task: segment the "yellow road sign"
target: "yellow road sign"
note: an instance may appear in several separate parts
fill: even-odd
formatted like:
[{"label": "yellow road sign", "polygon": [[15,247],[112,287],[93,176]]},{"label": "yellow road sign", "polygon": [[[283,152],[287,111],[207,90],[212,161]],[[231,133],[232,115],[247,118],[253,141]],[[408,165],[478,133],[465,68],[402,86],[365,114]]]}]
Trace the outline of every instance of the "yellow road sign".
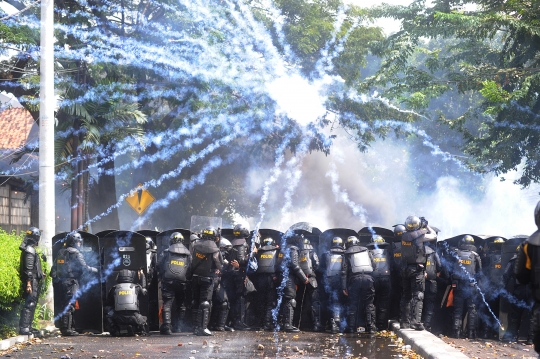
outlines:
[{"label": "yellow road sign", "polygon": [[132,195],[127,197],[126,200],[129,205],[140,215],[148,208],[151,203],[155,201],[155,198],[147,190],[142,188],[142,184],[139,184],[137,191]]}]

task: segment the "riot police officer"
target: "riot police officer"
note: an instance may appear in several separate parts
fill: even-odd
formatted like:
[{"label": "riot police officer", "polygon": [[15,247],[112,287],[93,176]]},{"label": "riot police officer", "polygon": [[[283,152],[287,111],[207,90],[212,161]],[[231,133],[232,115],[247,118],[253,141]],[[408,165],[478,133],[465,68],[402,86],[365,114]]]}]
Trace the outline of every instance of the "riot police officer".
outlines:
[{"label": "riot police officer", "polygon": [[421,322],[424,294],[425,282],[425,267],[427,259],[424,242],[433,241],[437,240],[437,235],[435,231],[429,227],[427,221],[416,216],[408,216],[405,222],[406,231],[401,236],[402,286],[403,290],[402,294],[400,316],[401,314],[400,324],[401,328],[412,328],[416,330],[424,330],[424,326]]},{"label": "riot police officer", "polygon": [[[401,260],[402,256],[401,249],[401,236],[406,230],[404,225],[400,224],[394,226],[394,239],[392,243],[392,267],[391,272],[392,286],[393,290],[391,294],[392,299],[391,300],[392,303],[401,303],[402,297],[402,278],[401,274],[402,270]],[[391,306],[389,316],[390,318],[400,320],[400,305],[395,306]]]},{"label": "riot police officer", "polygon": [[[40,258],[35,248],[39,243],[41,232],[37,227],[31,227],[26,231],[26,235],[20,247],[21,252],[20,261],[20,269],[19,273],[21,282],[23,287],[23,298],[25,301],[20,313],[19,334],[24,335],[31,335],[29,334],[39,335],[39,331],[31,327],[40,291],[40,283],[43,278],[43,273]],[[45,256],[41,257],[46,260]]]},{"label": "riot police officer", "polygon": [[432,330],[431,326],[432,320],[434,314],[436,297],[437,295],[437,280],[441,273],[442,269],[442,264],[439,256],[435,249],[436,249],[436,242],[426,242],[426,254],[427,258],[426,265],[426,283],[424,299],[423,322],[426,329],[431,332]]},{"label": "riot police officer", "polygon": [[526,343],[526,345],[533,345],[534,318],[531,314],[529,309],[533,303],[532,294],[530,286],[519,283],[514,276],[515,263],[517,258],[517,253],[520,247],[518,246],[516,250],[516,254],[509,261],[505,268],[502,281],[504,282],[506,291],[512,295],[517,300],[509,301],[510,308],[508,312],[508,325],[506,331],[503,336],[502,341],[511,342],[517,342],[519,338],[519,330],[521,326],[522,318],[528,318],[529,322],[529,331]]},{"label": "riot police officer", "polygon": [[519,249],[518,256],[516,260],[514,272],[517,280],[522,284],[532,283],[532,294],[534,299],[534,303],[532,311],[532,316],[534,321],[533,326],[533,342],[535,351],[540,354],[540,276],[537,274],[540,273],[540,200],[536,206],[534,212],[535,223],[538,229],[526,241]]},{"label": "riot police officer", "polygon": [[214,324],[212,330],[219,331],[235,331],[232,327],[228,326],[227,320],[229,315],[230,308],[229,295],[233,287],[232,271],[233,267],[230,262],[230,253],[232,249],[232,243],[227,239],[222,236],[219,242],[219,247],[223,260],[223,266],[220,275],[216,279],[212,301],[212,307],[215,308],[211,316],[215,317]]},{"label": "riot police officer", "polygon": [[116,280],[117,284],[111,288],[108,294],[105,308],[107,328],[112,336],[116,336],[121,335],[125,326],[128,335],[143,334],[148,334],[147,317],[140,315],[139,300],[139,296],[147,294],[147,291],[138,284],[135,283],[135,278],[136,272],[125,269],[119,271]]},{"label": "riot police officer", "polygon": [[232,266],[230,273],[231,279],[231,288],[229,298],[231,302],[231,316],[234,329],[239,330],[251,330],[246,323],[246,298],[244,288],[244,283],[246,279],[246,272],[249,254],[249,249],[246,240],[249,236],[249,229],[242,224],[237,224],[233,229],[233,233],[234,237],[231,243],[232,249],[228,252],[231,266]]},{"label": "riot police officer", "polygon": [[374,283],[372,275],[375,265],[372,255],[366,247],[361,246],[358,238],[354,236],[350,236],[347,240],[347,246],[342,264],[342,285],[343,293],[348,297],[347,326],[347,332],[356,332],[357,325],[356,320],[357,314],[357,310],[363,310],[365,313],[360,313],[365,319],[367,333],[372,334],[376,333],[375,311],[374,300],[375,294]]},{"label": "riot police officer", "polygon": [[469,339],[475,339],[476,335],[478,314],[476,309],[477,289],[476,275],[480,273],[482,267],[480,258],[476,251],[474,239],[471,235],[466,235],[460,241],[457,249],[455,249],[455,263],[452,274],[452,285],[454,292],[454,297],[453,302],[454,306],[453,317],[453,336],[460,339],[463,314],[463,305],[467,304],[468,319]]},{"label": "riot police officer", "polygon": [[209,226],[204,229],[199,239],[192,243],[192,276],[193,274],[192,282],[193,304],[192,308],[195,327],[194,331],[196,335],[204,335],[209,336],[214,334],[207,328],[210,319],[211,311],[211,304],[214,288],[215,278],[219,275],[223,265],[223,259],[220,251],[217,245],[220,237],[220,233],[216,228]]},{"label": "riot police officer", "polygon": [[73,314],[75,310],[74,302],[78,296],[79,280],[84,272],[99,273],[96,268],[88,266],[79,250],[82,244],[82,236],[77,232],[70,232],[65,240],[64,247],[58,251],[51,272],[51,277],[54,279],[53,284],[59,288],[58,292],[61,293],[60,298],[55,298],[59,303],[59,307],[63,309],[60,321],[60,329],[63,336],[75,336],[79,334],[73,328]]},{"label": "riot police officer", "polygon": [[171,335],[172,309],[172,303],[176,298],[176,306],[178,310],[178,318],[181,322],[184,320],[186,309],[185,304],[187,279],[189,279],[192,259],[191,253],[183,244],[184,238],[182,234],[178,232],[174,232],[170,235],[169,242],[169,247],[160,254],[157,266],[159,280],[161,281],[161,288],[163,303],[162,318],[163,322],[160,328],[160,333],[164,335]]},{"label": "riot police officer", "polygon": [[[484,279],[480,284],[486,296],[487,303],[493,313],[499,313],[500,294],[499,294],[504,286],[503,279],[505,270],[502,266],[502,246],[505,242],[503,238],[499,237],[486,241],[484,248],[484,256],[481,260]],[[480,318],[489,318],[483,323],[482,337],[487,338],[496,334],[498,337],[498,330],[494,330],[497,326],[497,324],[488,311],[488,307],[484,305],[480,307],[481,313]],[[513,278],[513,264],[510,272]]]},{"label": "riot police officer", "polygon": [[262,239],[260,248],[254,250],[258,266],[253,279],[257,292],[257,302],[260,308],[259,312],[264,313],[262,320],[262,326],[263,330],[270,331],[274,329],[274,323],[272,315],[272,311],[277,305],[277,268],[279,261],[280,252],[279,247],[271,237]]},{"label": "riot police officer", "polygon": [[332,245],[329,252],[325,252],[322,256],[321,261],[321,265],[323,272],[323,281],[325,290],[328,296],[329,306],[331,313],[330,325],[332,334],[336,334],[340,331],[341,303],[344,302],[343,298],[343,294],[341,286],[341,274],[344,251],[343,239],[340,237],[334,237],[332,240]]},{"label": "riot police officer", "polygon": [[379,330],[388,329],[389,309],[392,287],[391,278],[391,264],[389,256],[390,244],[385,242],[384,237],[374,234],[371,239],[373,241],[367,245],[367,247],[373,257],[374,265],[373,276],[375,293],[376,313],[376,325]]},{"label": "riot police officer", "polygon": [[312,244],[310,242],[308,238],[304,238],[303,247],[299,254],[299,265],[305,275],[308,279],[309,283],[307,284],[300,283],[299,287],[300,292],[304,292],[303,299],[309,301],[311,304],[311,314],[313,326],[313,331],[317,332],[322,329],[320,321],[320,302],[317,279],[316,278],[316,272],[319,268],[319,259]]},{"label": "riot police officer", "polygon": [[286,251],[289,254],[284,256],[284,264],[288,270],[283,272],[284,277],[283,280],[285,284],[283,295],[283,304],[282,308],[283,318],[283,330],[287,332],[299,332],[299,329],[293,326],[294,311],[297,303],[296,299],[297,289],[297,284],[302,283],[306,285],[309,283],[308,277],[304,273],[300,267],[299,262],[299,252],[303,244],[303,236],[294,234],[287,239],[287,246]]}]

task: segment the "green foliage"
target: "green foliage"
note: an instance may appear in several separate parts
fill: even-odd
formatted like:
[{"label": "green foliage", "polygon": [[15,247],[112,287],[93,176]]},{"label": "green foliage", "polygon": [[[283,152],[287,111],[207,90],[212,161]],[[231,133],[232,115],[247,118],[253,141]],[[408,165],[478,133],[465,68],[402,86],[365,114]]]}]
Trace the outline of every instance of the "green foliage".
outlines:
[{"label": "green foliage", "polygon": [[19,247],[22,241],[22,237],[14,234],[9,234],[0,228],[0,248],[3,248],[0,252],[0,309],[7,310],[11,309],[14,303],[18,302],[21,297],[21,285],[19,277],[20,254],[21,254]]},{"label": "green foliage", "polygon": [[15,328],[9,325],[4,324],[0,324],[0,340],[7,339],[13,337],[17,335]]}]

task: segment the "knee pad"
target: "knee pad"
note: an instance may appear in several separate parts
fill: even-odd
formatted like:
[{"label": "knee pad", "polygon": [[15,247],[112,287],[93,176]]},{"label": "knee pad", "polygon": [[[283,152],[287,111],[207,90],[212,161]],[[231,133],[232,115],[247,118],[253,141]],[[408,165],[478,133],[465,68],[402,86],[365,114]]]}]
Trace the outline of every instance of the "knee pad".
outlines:
[{"label": "knee pad", "polygon": [[223,310],[228,309],[229,309],[229,303],[226,301],[221,303],[221,307]]},{"label": "knee pad", "polygon": [[200,309],[204,310],[206,309],[210,309],[210,303],[207,301],[205,301],[200,304]]},{"label": "knee pad", "polygon": [[424,298],[424,293],[422,292],[418,292],[416,296],[419,301],[422,301]]},{"label": "knee pad", "polygon": [[290,302],[291,306],[294,308],[296,307],[296,303],[297,304],[295,299],[291,299]]},{"label": "knee pad", "polygon": [[34,309],[36,306],[36,301],[32,300],[30,301],[28,301],[25,306],[29,309]]}]

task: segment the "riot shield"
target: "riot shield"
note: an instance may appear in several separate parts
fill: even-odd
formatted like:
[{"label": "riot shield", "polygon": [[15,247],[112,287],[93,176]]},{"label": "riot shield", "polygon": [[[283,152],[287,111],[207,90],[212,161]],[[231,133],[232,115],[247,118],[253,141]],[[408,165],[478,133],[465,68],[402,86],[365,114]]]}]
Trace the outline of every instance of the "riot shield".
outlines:
[{"label": "riot shield", "polygon": [[[502,246],[501,249],[501,263],[503,270],[507,265],[510,260],[517,252],[518,247],[530,236],[522,235],[518,235],[508,239]],[[499,314],[499,319],[501,326],[499,329],[499,340],[501,340],[508,327],[508,315],[510,311],[510,303],[506,295],[500,295]],[[529,326],[528,320],[523,320],[519,332],[521,337],[524,333],[528,333]]]},{"label": "riot shield", "polygon": [[119,231],[116,229],[108,229],[110,230],[105,230],[98,232],[93,235],[95,235],[99,238],[105,237],[108,234],[112,232]]},{"label": "riot shield", "polygon": [[217,229],[222,227],[222,219],[218,217],[193,216],[191,218],[190,231],[193,233],[200,234],[207,227],[211,226]]},{"label": "riot shield", "polygon": [[[76,309],[74,315],[74,322],[75,328],[79,331],[92,331],[101,333],[103,329],[102,300],[102,295],[100,281],[101,264],[100,262],[99,241],[98,237],[87,232],[77,231],[83,239],[82,245],[79,249],[84,258],[87,265],[98,269],[98,274],[84,272],[79,281],[79,286],[81,294],[77,301]],[[70,232],[65,232],[55,235],[52,240],[53,242],[53,258],[56,258],[58,252],[64,245],[64,240]],[[65,309],[63,308],[58,308],[55,304],[55,317]],[[59,295],[56,287],[53,294]]]},{"label": "riot shield", "polygon": [[318,255],[320,254],[318,247],[319,247],[319,237],[321,233],[322,233],[320,229],[307,222],[299,222],[294,224],[287,230],[286,234],[293,233],[298,235],[302,235],[309,240]]},{"label": "riot shield", "polygon": [[[177,232],[181,233],[184,238],[183,244],[190,250],[190,238],[191,232],[187,229],[175,228],[177,229],[172,229],[161,232],[156,236],[157,244],[157,256],[158,262],[161,255],[169,246],[170,237],[172,233]],[[191,316],[191,309],[192,296],[191,285],[187,285],[186,289],[186,293],[185,304],[187,308],[186,315],[184,319],[186,325],[189,324]],[[163,304],[161,293],[161,283],[156,275],[156,279],[158,282],[158,313],[160,312]],[[172,307],[172,322],[176,324],[178,321],[178,317],[177,306],[175,302],[173,302]],[[173,325],[173,331],[176,331],[176,325]]]},{"label": "riot shield", "polygon": [[230,241],[232,241],[234,238],[233,229],[231,228],[223,228],[225,229],[221,229],[221,237],[225,238]]},{"label": "riot shield", "polygon": [[358,236],[360,240],[361,245],[365,246],[370,243],[374,234],[382,236],[384,240],[388,243],[394,242],[394,234],[392,230],[380,227],[370,226],[372,227],[364,227],[358,231]]},{"label": "riot shield", "polygon": [[[155,266],[157,262],[157,255],[156,251],[157,245],[157,239],[158,231],[150,230],[138,230],[137,232],[152,240],[155,246],[154,249],[146,249],[146,256],[147,278],[146,284],[148,293],[147,296],[141,299],[140,304],[146,306],[146,301],[148,304],[148,324],[150,332],[159,330],[159,321],[158,317],[159,307],[159,300],[158,289],[159,285],[157,277],[157,272]],[[155,256],[154,260],[151,259]]]},{"label": "riot shield", "polygon": [[[107,296],[110,290],[116,283],[116,277],[120,270],[127,269],[137,272],[142,269],[144,276],[147,276],[146,257],[146,238],[141,234],[136,232],[119,230],[109,233],[100,240],[103,257],[102,281],[104,289],[104,296]],[[143,296],[139,299],[140,313],[144,316],[148,316],[148,298]]]}]

